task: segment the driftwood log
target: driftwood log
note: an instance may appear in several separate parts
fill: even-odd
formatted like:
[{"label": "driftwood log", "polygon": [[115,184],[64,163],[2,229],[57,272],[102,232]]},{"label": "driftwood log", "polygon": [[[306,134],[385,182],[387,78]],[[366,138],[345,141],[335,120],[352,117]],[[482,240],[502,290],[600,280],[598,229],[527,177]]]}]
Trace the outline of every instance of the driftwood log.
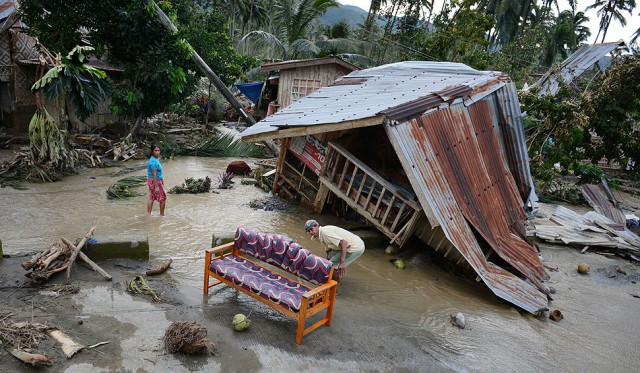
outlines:
[{"label": "driftwood log", "polygon": [[147,271],[146,274],[148,276],[152,276],[161,274],[165,272],[170,266],[172,262],[172,259],[167,259],[164,263],[159,266],[155,267],[152,269]]}]

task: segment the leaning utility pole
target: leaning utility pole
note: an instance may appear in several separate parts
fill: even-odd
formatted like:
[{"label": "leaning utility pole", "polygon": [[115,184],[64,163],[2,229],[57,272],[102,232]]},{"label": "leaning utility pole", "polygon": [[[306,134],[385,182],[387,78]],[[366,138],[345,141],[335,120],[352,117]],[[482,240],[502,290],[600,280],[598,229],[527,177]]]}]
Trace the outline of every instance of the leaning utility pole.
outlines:
[{"label": "leaning utility pole", "polygon": [[[252,125],[256,123],[255,119],[246,111],[216,74],[211,69],[192,47],[192,58],[195,63],[223,95],[227,101],[231,104],[248,125]],[[154,6],[161,23],[172,33],[177,33],[178,31],[176,27],[158,5],[154,1],[150,1]]]}]

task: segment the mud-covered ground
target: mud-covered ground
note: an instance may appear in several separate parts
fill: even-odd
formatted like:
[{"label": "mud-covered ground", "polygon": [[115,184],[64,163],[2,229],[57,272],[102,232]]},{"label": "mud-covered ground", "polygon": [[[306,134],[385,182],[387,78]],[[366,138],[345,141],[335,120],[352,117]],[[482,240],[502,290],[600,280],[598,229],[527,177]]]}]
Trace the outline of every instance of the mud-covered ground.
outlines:
[{"label": "mud-covered ground", "polygon": [[[211,245],[212,235],[227,237],[240,224],[271,232],[284,233],[318,255],[324,251],[320,243],[310,239],[303,229],[305,219],[314,218],[325,224],[347,224],[341,218],[311,213],[274,200],[257,187],[236,182],[232,189],[197,195],[169,195],[166,217],[147,216],[145,195],[122,201],[107,200],[105,190],[121,177],[116,169],[97,169],[50,184],[28,184],[28,190],[0,189],[0,236],[5,254],[12,256],[0,261],[0,321],[6,324],[23,321],[38,322],[62,329],[81,345],[110,342],[93,349],[82,350],[68,360],[54,341],[44,340],[35,350],[53,359],[53,365],[38,371],[57,372],[180,372],[199,371],[222,372],[359,371],[374,372],[459,371],[534,372],[637,371],[640,321],[640,290],[638,266],[619,257],[600,255],[590,250],[583,254],[575,247],[540,244],[542,261],[550,268],[550,285],[557,290],[548,308],[561,311],[565,319],[555,323],[546,316],[535,318],[493,295],[489,289],[473,279],[464,279],[438,266],[425,245],[403,249],[399,254],[407,266],[403,271],[394,267],[383,247],[368,247],[364,255],[351,265],[339,291],[331,328],[321,328],[306,336],[301,346],[295,344],[296,322],[249,297],[223,286],[215,287],[204,303],[202,295],[203,249]],[[144,234],[149,240],[151,261],[110,260],[97,263],[114,277],[110,283],[81,264],[75,265],[70,279],[79,285],[79,293],[52,297],[49,288],[31,287],[20,264],[28,253],[42,249],[61,236],[73,240],[96,224],[96,235],[125,238]],[[218,351],[213,357],[166,354],[161,340],[172,321],[195,321],[205,326]],[[180,157],[163,161],[167,188],[180,183],[186,178],[218,175],[231,159]],[[124,282],[173,257],[173,267],[158,277],[148,277],[150,286],[157,289],[164,301],[158,302],[126,292]],[[0,349],[0,372],[34,371],[11,356],[4,345]],[[230,323],[235,313],[245,313],[254,321],[245,333],[234,332]],[[458,329],[448,321],[459,311],[465,315],[466,329]],[[143,175],[143,161],[131,160],[132,175]],[[592,267],[587,275],[578,274],[575,267],[583,261]],[[622,199],[638,215],[638,199]],[[548,217],[555,206],[543,204],[542,213]],[[49,284],[64,283],[64,274],[58,274]]]}]

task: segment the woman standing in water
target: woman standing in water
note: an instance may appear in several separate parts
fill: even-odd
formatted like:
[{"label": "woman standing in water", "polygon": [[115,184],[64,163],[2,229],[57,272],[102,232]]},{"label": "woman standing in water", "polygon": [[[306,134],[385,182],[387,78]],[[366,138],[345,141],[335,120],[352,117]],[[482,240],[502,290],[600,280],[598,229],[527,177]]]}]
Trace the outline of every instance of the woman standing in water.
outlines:
[{"label": "woman standing in water", "polygon": [[164,216],[164,213],[166,201],[166,194],[164,188],[162,169],[162,167],[159,161],[160,152],[160,148],[153,143],[150,148],[151,152],[147,167],[148,179],[147,183],[149,190],[149,199],[147,207],[147,212],[149,216],[152,211],[154,201],[158,201],[160,206],[160,216]]}]

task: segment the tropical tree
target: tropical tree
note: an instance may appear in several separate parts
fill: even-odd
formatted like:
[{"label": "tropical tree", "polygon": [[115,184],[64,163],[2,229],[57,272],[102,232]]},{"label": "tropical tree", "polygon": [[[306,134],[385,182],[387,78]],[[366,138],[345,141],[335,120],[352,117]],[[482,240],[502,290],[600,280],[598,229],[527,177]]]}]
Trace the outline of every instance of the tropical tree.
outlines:
[{"label": "tropical tree", "polygon": [[[67,56],[56,58],[56,65],[50,69],[33,85],[32,90],[36,92],[37,109],[29,124],[30,154],[35,163],[44,166],[44,170],[40,173],[45,180],[52,180],[56,171],[68,172],[73,170],[77,161],[77,155],[72,149],[68,141],[68,132],[59,128],[66,120],[67,103],[74,107],[77,117],[81,119],[87,118],[107,96],[109,91],[109,82],[104,72],[87,65],[87,55],[94,50],[90,47],[76,46]],[[58,104],[58,122],[46,111],[42,94],[50,101]],[[38,70],[43,72],[46,66],[42,65]]]},{"label": "tropical tree", "polygon": [[172,34],[166,31],[156,18],[153,6],[147,1],[112,0],[105,2],[74,0],[23,0],[21,8],[22,18],[30,27],[29,32],[39,38],[40,42],[53,51],[71,50],[75,45],[84,45],[88,40],[95,49],[95,55],[104,58],[110,63],[124,69],[124,77],[115,83],[112,95],[112,110],[119,115],[133,119],[147,117],[182,102],[195,91],[199,71],[191,58],[192,49],[188,45],[192,46],[225,83],[232,84],[242,72],[244,59],[237,54],[231,46],[224,16],[191,0],[158,1],[158,5],[171,17],[179,30],[179,34]]},{"label": "tropical tree", "polygon": [[339,7],[339,3],[335,0],[282,0],[275,4],[275,13],[273,17],[270,30],[255,30],[248,33],[241,40],[241,46],[253,51],[256,56],[268,59],[277,59],[306,58],[313,57],[322,52],[322,48],[315,43],[319,41],[336,40],[330,44],[336,48],[336,52],[341,53],[353,52],[357,48],[354,43],[348,43],[349,39],[332,39],[324,37],[314,38],[312,26],[319,16],[332,7]]},{"label": "tropical tree", "polygon": [[575,13],[570,10],[565,10],[559,14],[549,28],[549,38],[543,64],[550,66],[559,58],[562,60],[566,59],[570,53],[574,52],[582,43],[587,41],[591,34],[589,28],[585,25],[589,18],[582,12]]},{"label": "tropical tree", "polygon": [[602,37],[601,42],[604,42],[607,32],[612,20],[617,20],[622,26],[626,26],[626,19],[622,12],[632,13],[636,6],[635,0],[596,0],[594,3],[586,8],[587,10],[592,9],[598,9],[597,14],[600,18],[599,30],[596,36],[596,42],[602,32]]}]

